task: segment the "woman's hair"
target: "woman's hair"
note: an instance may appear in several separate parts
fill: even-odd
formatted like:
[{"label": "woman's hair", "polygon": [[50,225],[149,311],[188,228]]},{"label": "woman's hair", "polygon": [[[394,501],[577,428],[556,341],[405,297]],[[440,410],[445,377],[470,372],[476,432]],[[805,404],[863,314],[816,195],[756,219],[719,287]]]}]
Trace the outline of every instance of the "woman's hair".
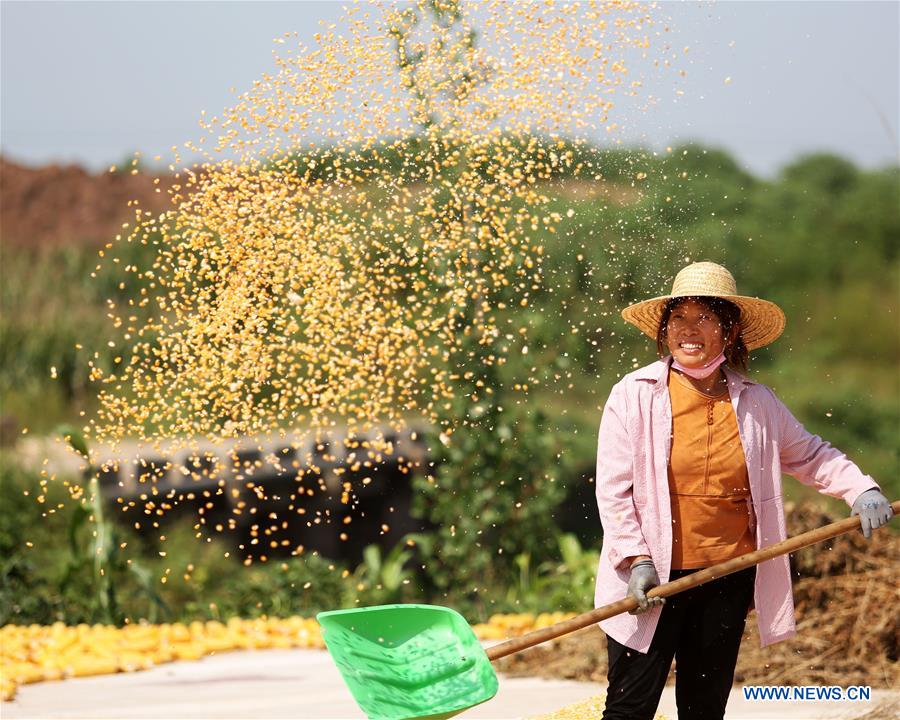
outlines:
[{"label": "woman's hair", "polygon": [[[730,301],[716,297],[678,297],[668,300],[665,304],[658,328],[656,338],[658,355],[662,359],[668,352],[666,337],[666,330],[669,319],[674,308],[686,300],[692,300],[697,301],[717,316],[722,325],[723,336],[726,340],[726,346],[724,352],[727,363],[730,367],[746,372],[748,367],[749,353],[740,331],[740,308]],[[738,327],[738,333],[734,342],[727,342],[733,327]]]}]

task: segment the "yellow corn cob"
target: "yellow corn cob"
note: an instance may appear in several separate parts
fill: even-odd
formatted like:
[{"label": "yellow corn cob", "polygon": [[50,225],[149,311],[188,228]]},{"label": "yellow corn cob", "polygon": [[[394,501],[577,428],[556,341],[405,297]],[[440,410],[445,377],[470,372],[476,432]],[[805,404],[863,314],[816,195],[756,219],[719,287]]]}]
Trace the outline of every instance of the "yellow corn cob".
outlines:
[{"label": "yellow corn cob", "polygon": [[12,679],[2,676],[0,679],[0,701],[6,702],[12,700],[15,696],[17,689],[17,684]]},{"label": "yellow corn cob", "polygon": [[198,660],[206,654],[205,649],[201,644],[190,642],[177,643],[172,646],[172,652],[175,658],[179,660]]},{"label": "yellow corn cob", "polygon": [[116,673],[119,669],[119,664],[115,657],[95,657],[87,656],[79,658],[68,667],[68,673],[75,677],[86,677],[90,676]]},{"label": "yellow corn cob", "polygon": [[[107,673],[137,671],[174,660],[195,660],[209,654],[239,649],[288,648],[324,648],[320,627],[314,618],[287,617],[247,620],[232,618],[226,622],[214,621],[152,625],[144,623],[118,627],[82,624],[70,627],[58,622],[48,626],[2,626],[0,634],[4,652],[0,670],[0,692],[6,700],[13,698],[19,684]],[[486,640],[501,640],[555,623],[573,614],[556,613],[495,614],[488,623],[477,624],[473,628],[479,638]]]}]

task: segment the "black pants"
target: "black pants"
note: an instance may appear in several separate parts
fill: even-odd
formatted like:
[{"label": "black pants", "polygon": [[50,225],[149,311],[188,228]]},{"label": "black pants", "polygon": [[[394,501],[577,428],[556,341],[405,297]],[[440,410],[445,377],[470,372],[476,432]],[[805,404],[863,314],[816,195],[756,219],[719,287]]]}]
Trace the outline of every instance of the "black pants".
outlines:
[{"label": "black pants", "polygon": [[[676,661],[676,701],[679,720],[722,720],[731,687],[746,616],[752,601],[755,576],[755,566],[667,598],[648,652],[642,654],[608,638],[608,689],[603,720],[653,720],[674,657]],[[690,574],[694,570],[672,570],[671,580]]]}]

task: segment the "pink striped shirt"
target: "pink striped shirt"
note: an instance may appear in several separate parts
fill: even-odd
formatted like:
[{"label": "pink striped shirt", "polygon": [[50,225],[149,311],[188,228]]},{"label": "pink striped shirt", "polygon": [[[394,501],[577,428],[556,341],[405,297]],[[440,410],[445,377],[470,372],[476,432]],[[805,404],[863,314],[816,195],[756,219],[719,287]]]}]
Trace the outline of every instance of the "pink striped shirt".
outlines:
[{"label": "pink striped shirt", "polygon": [[[668,581],[671,569],[672,525],[667,472],[671,438],[671,406],[666,384],[671,356],[626,375],[612,389],[599,428],[596,485],[597,502],[604,535],[596,582],[595,607],[625,598],[630,571],[625,558],[648,554],[653,560],[662,584]],[[751,528],[755,533],[757,549],[786,539],[781,481],[782,471],[830,496],[842,498],[850,506],[861,492],[879,485],[838,450],[805,429],[771,390],[723,366],[746,460],[752,499]],[[788,556],[781,556],[758,565],[754,596],[762,647],[796,635]],[[621,614],[598,624],[608,636],[639,652],[648,652],[662,608],[655,608],[639,615]]]}]

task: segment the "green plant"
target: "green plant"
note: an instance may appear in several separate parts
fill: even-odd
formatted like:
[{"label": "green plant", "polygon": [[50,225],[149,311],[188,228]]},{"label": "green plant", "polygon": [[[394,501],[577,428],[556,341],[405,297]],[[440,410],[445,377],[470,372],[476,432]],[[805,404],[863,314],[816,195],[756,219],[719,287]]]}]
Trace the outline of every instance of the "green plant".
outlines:
[{"label": "green plant", "polygon": [[358,605],[375,605],[405,602],[411,597],[413,590],[410,586],[413,576],[409,563],[412,557],[412,553],[403,543],[399,543],[384,555],[379,545],[369,545],[363,549],[363,561],[355,570],[345,591],[344,603],[349,606]]},{"label": "green plant", "polygon": [[490,362],[491,346],[473,341],[465,348],[477,373],[466,373],[471,383],[450,404],[450,414],[463,420],[448,441],[434,431],[427,440],[433,452],[441,454],[434,475],[415,478],[414,512],[433,526],[435,554],[422,558],[429,583],[435,591],[475,617],[491,613],[486,593],[509,585],[515,575],[509,559],[525,553],[540,563],[553,554],[554,512],[566,492],[558,477],[567,470],[562,456],[563,438],[550,430],[547,416],[540,408],[518,406],[505,388],[496,365]]},{"label": "green plant", "polygon": [[[190,524],[176,522],[166,528],[164,541],[139,536],[135,531],[115,521],[107,507],[104,517],[107,527],[103,535],[95,535],[96,520],[91,507],[67,497],[60,482],[50,482],[35,473],[26,471],[3,458],[0,468],[0,624],[108,622],[179,621],[241,617],[308,615],[335,607],[351,588],[348,571],[340,564],[314,554],[247,567],[228,555],[228,548],[220,541],[204,542]],[[99,583],[94,561],[98,537],[105,537],[114,548],[104,553],[100,566],[109,584]]]},{"label": "green plant", "polygon": [[204,600],[212,596],[216,600],[217,612],[223,616],[236,615],[243,617],[255,617],[263,615],[282,617],[293,615],[311,615],[322,610],[332,610],[343,594],[348,583],[344,575],[345,568],[341,564],[312,553],[280,562],[275,560],[248,568],[239,565],[231,569],[225,582],[218,586],[207,586],[204,592],[197,594]]},{"label": "green plant", "polygon": [[546,576],[549,580],[545,598],[549,608],[556,610],[564,610],[581,612],[591,608],[594,595],[596,573],[599,562],[599,552],[582,548],[577,538],[571,534],[563,534],[557,539],[563,563],[545,565]]},{"label": "green plant", "polygon": [[132,558],[126,559],[122,553],[120,533],[104,509],[104,499],[99,487],[98,470],[92,463],[86,441],[78,429],[65,425],[57,430],[72,449],[82,457],[85,464],[82,479],[87,488],[87,497],[75,505],[70,516],[68,531],[70,559],[59,585],[64,595],[70,590],[77,593],[84,589],[93,600],[90,604],[92,619],[109,624],[122,624],[127,616],[122,606],[119,589],[124,576],[130,575],[140,596],[150,601],[151,618],[156,619],[159,611],[170,617],[170,610],[156,589],[150,573],[139,561]]},{"label": "green plant", "polygon": [[556,539],[560,556],[541,563],[537,568],[533,568],[529,553],[520,553],[514,560],[519,572],[516,582],[506,590],[503,604],[500,609],[518,612],[526,611],[535,613],[558,611],[583,612],[590,608],[594,593],[594,584],[599,557],[597,551],[584,551],[574,534],[559,534]]},{"label": "green plant", "polygon": [[45,575],[48,564],[42,554],[41,533],[57,518],[41,523],[39,505],[35,498],[41,497],[52,502],[60,498],[54,491],[47,498],[37,476],[21,471],[4,456],[0,461],[0,560],[0,626],[10,623],[27,623],[32,622],[49,623],[61,618],[61,599]]}]

